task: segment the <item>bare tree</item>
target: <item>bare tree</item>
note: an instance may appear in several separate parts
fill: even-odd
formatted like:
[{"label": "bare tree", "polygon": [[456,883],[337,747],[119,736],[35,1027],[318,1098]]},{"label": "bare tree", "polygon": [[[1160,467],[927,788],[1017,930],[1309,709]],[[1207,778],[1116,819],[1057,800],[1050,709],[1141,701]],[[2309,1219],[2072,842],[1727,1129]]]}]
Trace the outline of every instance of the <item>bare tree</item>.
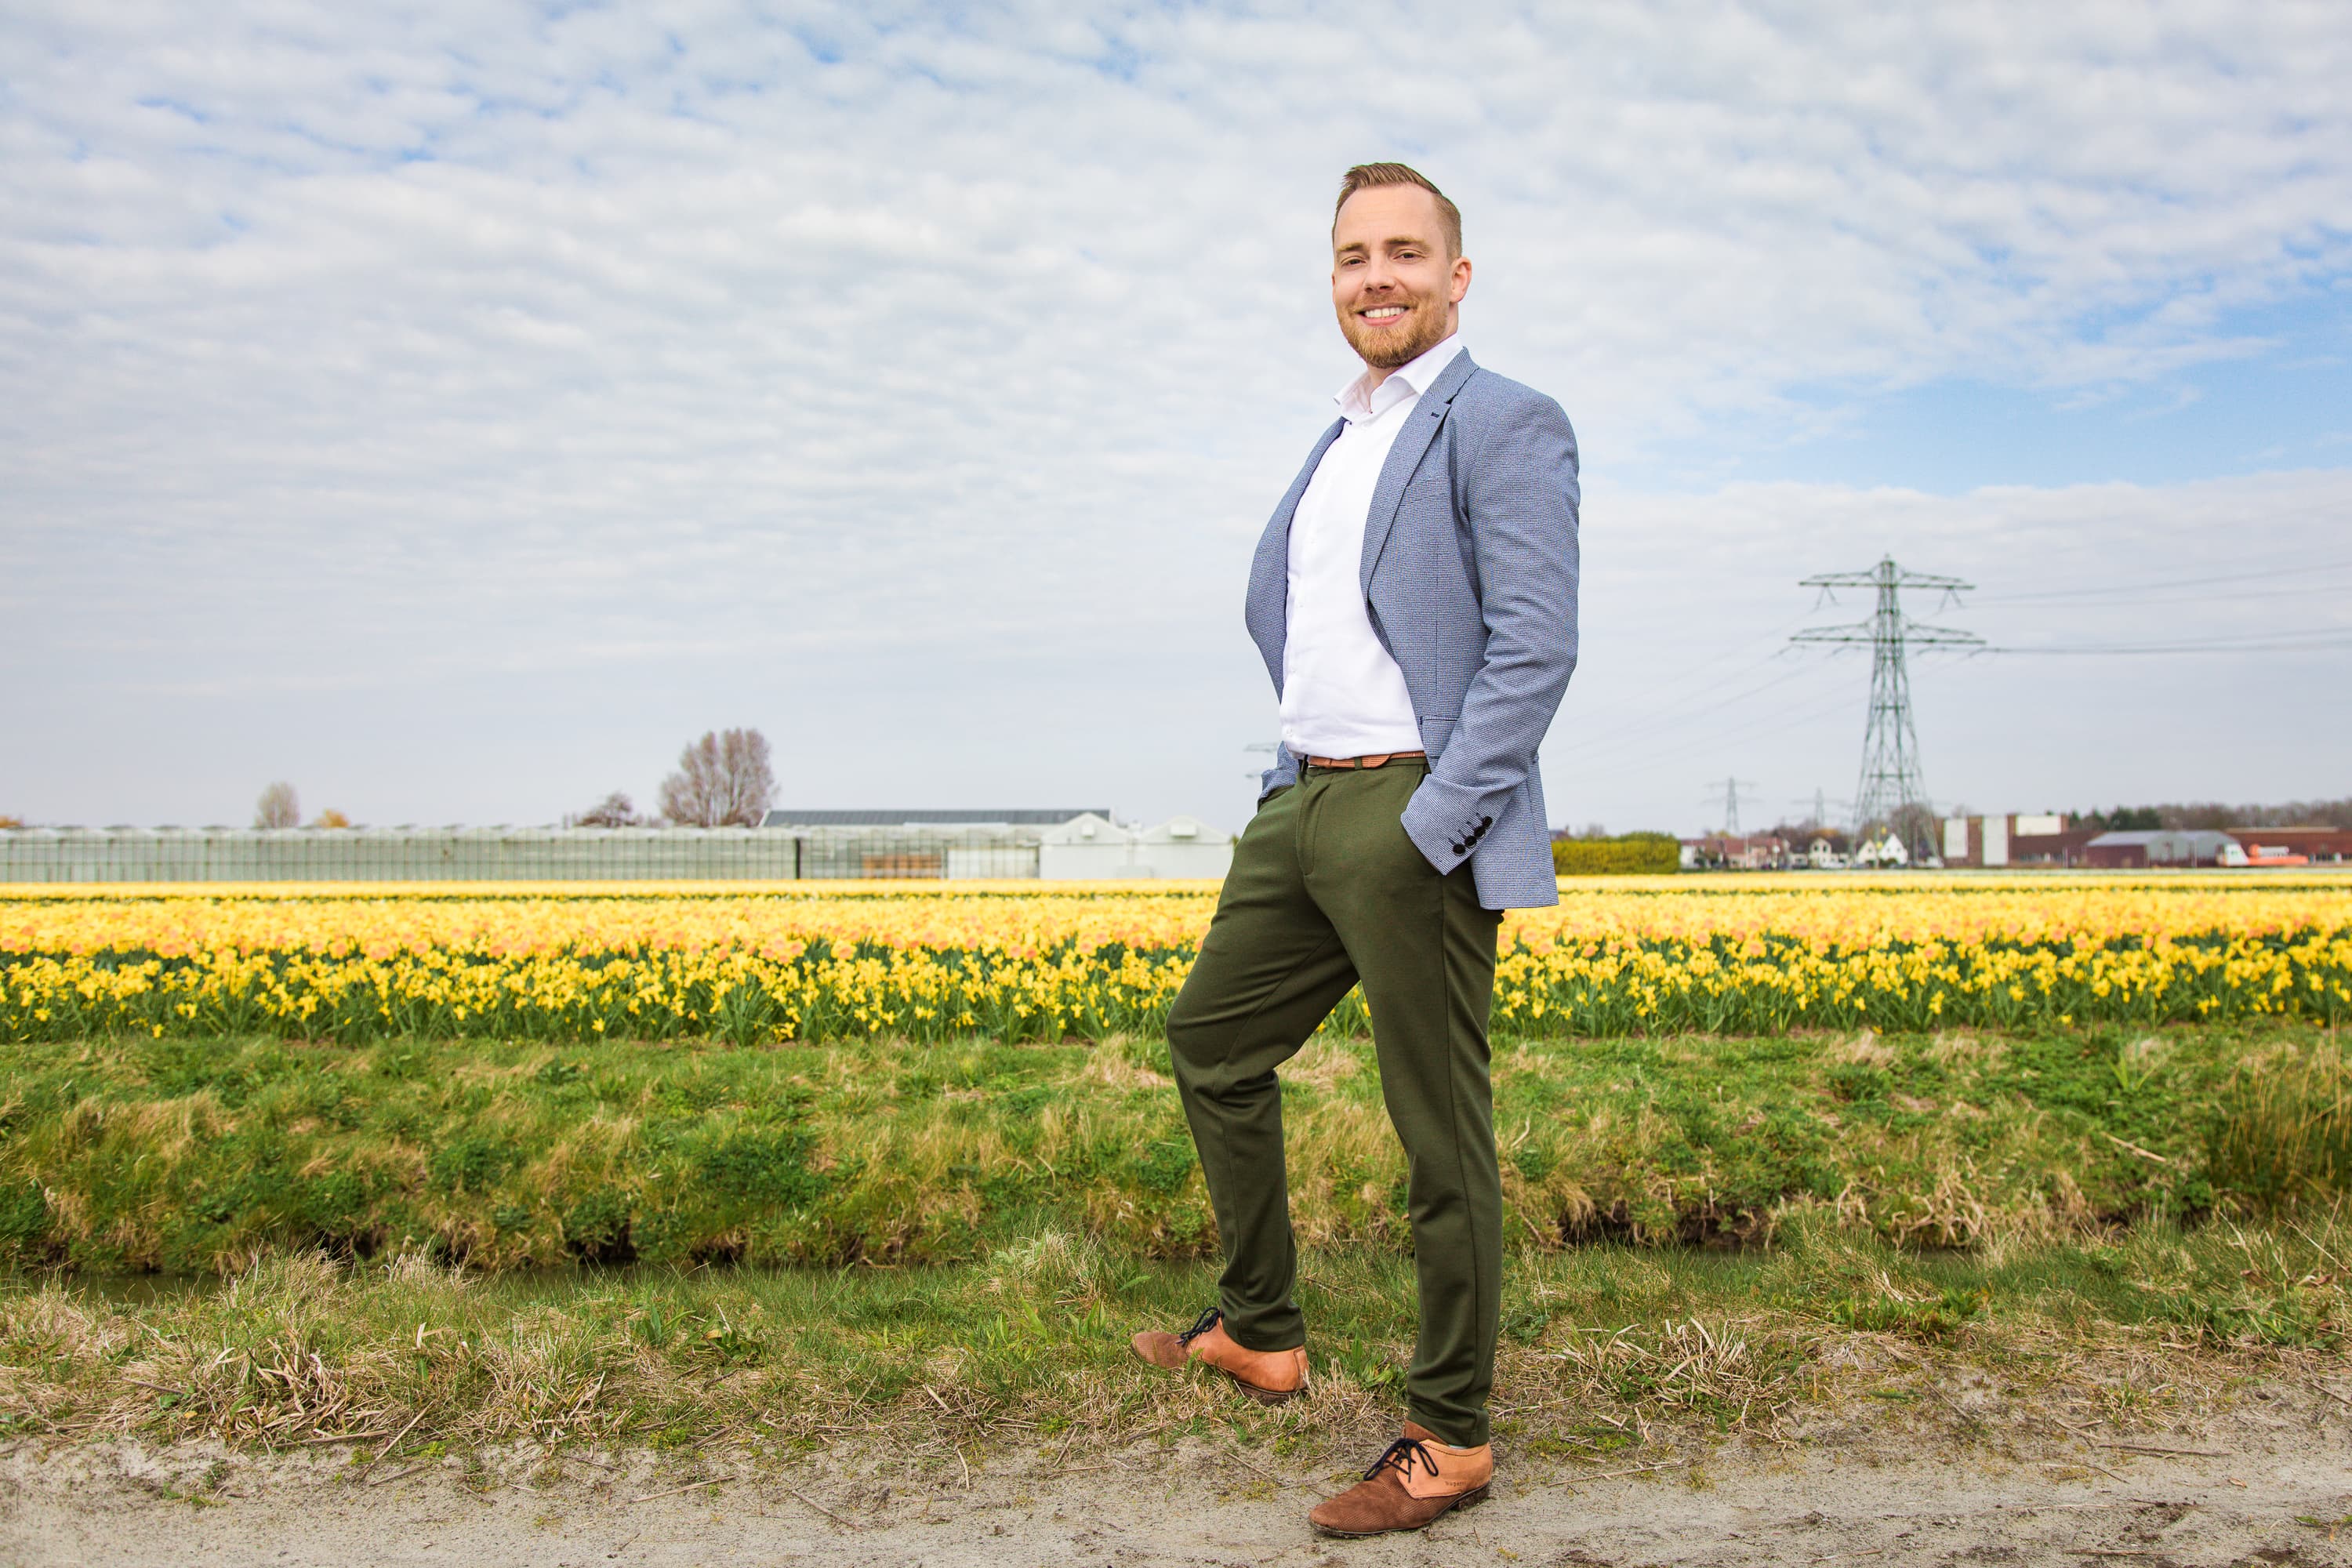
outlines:
[{"label": "bare tree", "polygon": [[569,814],[563,818],[564,826],[613,828],[649,826],[653,819],[637,813],[631,798],[625,792],[615,790],[595,805],[583,812]]},{"label": "bare tree", "polygon": [[268,785],[257,799],[254,822],[256,828],[269,829],[291,828],[298,826],[300,820],[299,800],[295,786],[288,781],[278,781]]},{"label": "bare tree", "polygon": [[1915,861],[1925,859],[1937,853],[1940,845],[1940,822],[1932,807],[1927,802],[1912,801],[1897,806],[1885,818],[1885,826],[1903,842],[1907,852]]},{"label": "bare tree", "polygon": [[667,776],[660,787],[660,805],[663,816],[676,824],[698,826],[758,826],[774,798],[775,787],[768,743],[757,729],[734,729],[707,733],[682,751],[679,771]]}]

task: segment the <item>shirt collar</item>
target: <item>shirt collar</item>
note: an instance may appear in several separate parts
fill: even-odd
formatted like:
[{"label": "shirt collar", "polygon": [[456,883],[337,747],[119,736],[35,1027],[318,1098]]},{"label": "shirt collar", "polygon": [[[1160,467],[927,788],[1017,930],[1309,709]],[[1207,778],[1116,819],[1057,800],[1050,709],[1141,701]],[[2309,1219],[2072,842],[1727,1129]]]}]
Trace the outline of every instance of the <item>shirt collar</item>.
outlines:
[{"label": "shirt collar", "polygon": [[1408,363],[1391,373],[1377,388],[1366,389],[1370,371],[1359,374],[1334,395],[1343,416],[1353,424],[1377,417],[1401,402],[1422,395],[1464,347],[1459,333],[1452,334]]}]

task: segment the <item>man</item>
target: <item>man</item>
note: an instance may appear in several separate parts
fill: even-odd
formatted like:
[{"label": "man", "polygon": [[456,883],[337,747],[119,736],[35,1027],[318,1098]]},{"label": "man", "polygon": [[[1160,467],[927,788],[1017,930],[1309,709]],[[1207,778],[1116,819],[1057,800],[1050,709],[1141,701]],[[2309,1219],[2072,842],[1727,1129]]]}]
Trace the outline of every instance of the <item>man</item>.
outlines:
[{"label": "man", "polygon": [[1366,366],[1267,525],[1252,568],[1245,617],[1279,695],[1282,742],[1193,969],[1168,1020],[1172,1061],[1226,1254],[1218,1300],[1187,1331],[1138,1333],[1136,1353],[1162,1368],[1203,1361],[1264,1403],[1305,1394],[1308,1370],[1286,1186],[1277,1070],[1360,980],[1370,1005],[1383,1098],[1406,1152],[1420,1319],[1403,1432],[1353,1489],[1310,1511],[1318,1528],[1350,1536],[1423,1527],[1452,1508],[1483,1500],[1492,1473],[1486,1412],[1498,1319],[1501,1198],[1492,1116],[1486,1036],[1501,910],[1558,902],[1536,754],[1575,665],[1579,488],[1576,441],[1553,400],[1475,365],[1455,334],[1471,277],[1455,206],[1412,168],[1377,163],[1349,170],[1334,217],[1332,296],[1341,331]]}]

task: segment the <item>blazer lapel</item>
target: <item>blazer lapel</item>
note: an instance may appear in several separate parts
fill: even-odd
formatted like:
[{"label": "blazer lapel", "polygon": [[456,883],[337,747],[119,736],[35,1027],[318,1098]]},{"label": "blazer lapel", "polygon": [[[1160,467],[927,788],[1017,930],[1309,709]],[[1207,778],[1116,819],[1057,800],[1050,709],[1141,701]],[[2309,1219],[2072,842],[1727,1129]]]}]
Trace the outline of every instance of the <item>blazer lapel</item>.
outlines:
[{"label": "blazer lapel", "polygon": [[1454,397],[1476,368],[1465,349],[1455,355],[1416,404],[1406,428],[1399,432],[1383,465],[1368,513],[1360,569],[1361,588],[1369,600],[1375,568],[1394,521],[1406,486],[1442,425]]},{"label": "blazer lapel", "polygon": [[1282,684],[1283,651],[1286,636],[1288,534],[1297,507],[1326,451],[1345,429],[1345,420],[1335,420],[1320,437],[1264,531],[1254,560],[1245,606],[1245,626],[1263,655],[1279,694]]}]

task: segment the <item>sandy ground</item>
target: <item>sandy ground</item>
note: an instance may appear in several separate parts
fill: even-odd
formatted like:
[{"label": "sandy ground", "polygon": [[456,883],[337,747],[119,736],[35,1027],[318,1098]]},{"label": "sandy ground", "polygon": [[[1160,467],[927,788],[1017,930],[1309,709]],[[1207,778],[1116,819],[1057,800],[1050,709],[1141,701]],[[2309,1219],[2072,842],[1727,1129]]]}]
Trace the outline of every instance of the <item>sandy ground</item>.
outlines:
[{"label": "sandy ground", "polygon": [[2002,1427],[1872,1425],[1875,1415],[1823,1417],[1779,1444],[1745,1441],[1573,1466],[1502,1458],[1495,1498],[1419,1535],[1347,1542],[1316,1537],[1303,1513],[1336,1479],[1226,1447],[1003,1454],[975,1468],[941,1448],[918,1455],[814,1455],[793,1462],[651,1454],[550,1457],[530,1448],[362,1469],[341,1450],[255,1458],[194,1444],[157,1451],[127,1444],[21,1445],[0,1458],[0,1564],[502,1564],[603,1568],[606,1564],[809,1563],[1142,1568],[1160,1564],[1781,1563],[2352,1564],[2352,1406],[2257,1399],[2189,1433],[2058,1433],[2027,1416]]}]

